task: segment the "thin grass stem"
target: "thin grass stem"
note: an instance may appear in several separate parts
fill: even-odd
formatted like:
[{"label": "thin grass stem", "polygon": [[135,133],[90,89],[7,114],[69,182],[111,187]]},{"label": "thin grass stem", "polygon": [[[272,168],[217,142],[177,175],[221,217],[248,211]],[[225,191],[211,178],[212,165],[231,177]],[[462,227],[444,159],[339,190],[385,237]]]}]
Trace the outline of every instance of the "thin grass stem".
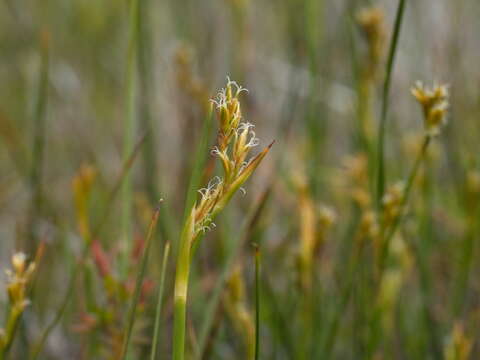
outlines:
[{"label": "thin grass stem", "polygon": [[385,157],[385,139],[387,115],[389,103],[389,93],[391,84],[391,80],[395,58],[398,46],[398,42],[406,3],[406,0],[399,0],[396,15],[393,34],[392,34],[386,67],[386,74],[383,87],[381,111],[381,116],[378,129],[377,160],[377,182],[376,201],[377,209],[380,209],[385,187],[386,178],[384,165]]},{"label": "thin grass stem", "polygon": [[260,346],[260,252],[258,244],[255,244],[255,303],[255,360],[259,360]]},{"label": "thin grass stem", "polygon": [[[399,205],[399,215],[396,216],[389,228],[385,230],[385,225],[382,223],[381,238],[382,241],[379,256],[378,270],[376,282],[377,295],[381,286],[387,263],[391,243],[392,239],[396,233],[398,227],[403,219],[406,205],[408,201],[415,178],[422,163],[431,140],[431,135],[426,134],[423,140],[422,146],[417,156],[414,164],[408,177],[405,189]],[[368,346],[367,353],[371,355],[378,341],[380,334],[380,323],[379,325],[381,309],[376,305],[372,312],[372,316],[370,324],[371,328],[371,337]]]},{"label": "thin grass stem", "polygon": [[[144,167],[143,165],[145,186],[151,201],[154,202],[158,199],[158,194],[156,186],[157,181],[155,176],[157,172],[157,165],[155,149],[155,135],[153,131],[152,116],[151,110],[153,85],[152,58],[152,47],[151,14],[151,4],[150,0],[143,0],[139,2],[138,18],[138,42],[138,54],[139,100],[139,117],[143,127],[147,132],[147,137],[143,151]],[[160,226],[163,219],[159,219]],[[162,214],[166,213],[164,208]]]},{"label": "thin grass stem", "polygon": [[405,207],[408,201],[415,178],[421,165],[431,140],[431,136],[427,134],[424,138],[420,152],[418,154],[413,167],[409,175],[399,208],[400,213],[394,220],[392,224],[387,231],[380,250],[378,281],[380,284],[385,268],[388,257],[391,240],[395,234],[397,229],[403,218]]},{"label": "thin grass stem", "polygon": [[45,136],[47,111],[48,93],[49,63],[49,32],[43,31],[41,35],[40,52],[41,50],[41,63],[35,108],[34,113],[34,135],[32,148],[31,171],[29,180],[32,193],[32,199],[27,228],[29,229],[29,235],[27,252],[33,252],[35,248],[35,238],[36,218],[41,214],[42,200],[42,172],[44,160],[45,144]]},{"label": "thin grass stem", "polygon": [[166,270],[168,262],[169,255],[170,249],[170,244],[168,241],[165,245],[161,269],[160,281],[157,298],[157,303],[155,315],[155,319],[153,339],[150,357],[150,360],[155,360],[159,341],[160,333],[160,324],[161,314],[163,299],[164,287]]},{"label": "thin grass stem", "polygon": [[191,213],[195,210],[194,205],[196,194],[196,190],[199,186],[202,176],[202,169],[204,168],[209,139],[214,117],[213,106],[211,106],[204,124],[201,137],[194,159],[193,166],[186,197],[185,212],[184,216],[185,224],[181,234],[180,247],[178,250],[176,276],[175,275],[174,314],[173,356],[173,360],[183,360],[185,355],[185,333],[186,311],[186,305],[188,294],[188,288],[193,236],[193,229],[194,225]]},{"label": "thin grass stem", "polygon": [[[123,147],[123,155],[125,160],[129,157],[134,146],[134,138],[136,129],[137,113],[136,99],[137,97],[137,70],[139,34],[138,28],[139,18],[139,0],[130,0],[129,37],[127,66],[126,71],[126,86],[125,90],[126,108],[126,114],[124,124]],[[127,174],[122,187],[122,212],[121,223],[123,247],[124,252],[121,261],[121,267],[122,273],[126,274],[127,263],[127,259],[131,245],[132,221],[132,184],[131,175]]]},{"label": "thin grass stem", "polygon": [[162,200],[161,199],[155,210],[150,223],[148,233],[146,239],[146,243],[144,247],[140,266],[137,273],[133,298],[128,313],[127,320],[127,324],[123,338],[123,341],[120,359],[124,360],[127,355],[133,327],[135,322],[137,306],[141,295],[143,281],[145,274],[153,236],[158,220],[160,209],[160,204]]},{"label": "thin grass stem", "polygon": [[195,208],[192,208],[192,215],[188,217],[189,221],[185,225],[182,232],[176,270],[174,296],[174,319],[173,342],[173,360],[183,360],[185,355],[185,337],[187,301],[190,269],[190,263],[191,243],[193,238],[194,226],[193,220],[195,216],[194,214]]}]

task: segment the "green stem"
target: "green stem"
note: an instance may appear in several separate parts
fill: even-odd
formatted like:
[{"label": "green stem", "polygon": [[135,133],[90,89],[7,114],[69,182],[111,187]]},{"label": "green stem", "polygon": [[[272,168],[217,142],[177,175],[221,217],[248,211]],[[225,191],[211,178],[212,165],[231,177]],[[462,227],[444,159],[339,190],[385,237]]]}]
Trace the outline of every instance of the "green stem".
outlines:
[{"label": "green stem", "polygon": [[389,93],[393,68],[398,42],[405,6],[407,0],[399,0],[394,27],[394,31],[392,36],[386,68],[386,75],[383,90],[382,100],[381,117],[378,130],[377,165],[378,163],[377,176],[377,192],[376,196],[377,208],[380,209],[381,201],[384,192],[385,184],[384,153],[384,149],[386,126],[386,121],[389,102]]},{"label": "green stem", "polygon": [[196,191],[201,180],[202,170],[206,161],[205,153],[208,146],[209,135],[211,130],[214,115],[213,108],[210,106],[202,132],[202,136],[198,146],[187,192],[184,217],[185,221],[181,236],[180,247],[178,251],[174,295],[174,326],[173,349],[173,360],[184,360],[185,344],[186,307],[188,288],[191,255],[194,236],[194,228],[195,208],[194,206]]},{"label": "green stem", "polygon": [[[127,159],[131,153],[134,145],[134,137],[136,125],[136,121],[137,71],[138,43],[139,0],[130,0],[130,18],[129,41],[128,56],[126,74],[126,91],[125,95],[126,101],[126,115],[124,125],[123,153],[124,159]],[[124,245],[124,251],[122,259],[122,271],[126,273],[127,259],[130,247],[132,227],[132,189],[131,176],[129,173],[125,178],[122,190],[122,215],[121,222]]]},{"label": "green stem", "polygon": [[258,245],[255,245],[255,305],[256,309],[255,316],[255,360],[259,360],[260,344],[260,253]]},{"label": "green stem", "polygon": [[391,240],[395,234],[399,224],[403,218],[403,214],[405,206],[407,203],[415,178],[417,174],[431,140],[431,136],[427,134],[424,138],[420,152],[418,154],[413,167],[409,175],[403,196],[400,203],[399,208],[400,213],[395,219],[392,224],[385,236],[383,240],[382,247],[380,251],[379,273],[379,277],[378,281],[379,285],[385,269],[386,263],[388,256]]},{"label": "green stem", "polygon": [[[418,154],[413,167],[409,175],[404,193],[399,206],[399,214],[393,221],[390,227],[386,229],[384,224],[382,224],[381,237],[382,241],[379,260],[378,275],[376,283],[376,290],[377,295],[381,286],[383,276],[385,271],[388,258],[391,241],[399,225],[403,219],[404,211],[410,195],[413,184],[429,144],[431,140],[431,135],[426,134],[424,138],[420,152]],[[371,355],[378,341],[380,330],[379,322],[381,309],[378,305],[373,309],[371,323],[371,337],[368,345],[367,354]]]},{"label": "green stem", "polygon": [[167,242],[164,248],[164,254],[162,262],[160,281],[158,292],[158,298],[157,302],[155,319],[154,332],[151,352],[150,357],[151,360],[155,360],[158,346],[158,342],[160,331],[160,323],[162,304],[163,295],[166,269],[170,250],[170,244],[171,243]]},{"label": "green stem", "polygon": [[34,115],[34,134],[32,152],[32,165],[29,179],[32,193],[32,199],[27,228],[29,229],[29,241],[26,251],[32,253],[35,248],[35,233],[36,221],[42,209],[42,173],[44,160],[46,120],[47,114],[48,92],[49,62],[49,33],[45,30],[41,35],[41,65],[37,96]]},{"label": "green stem", "polygon": [[453,314],[457,319],[461,318],[465,309],[465,303],[468,287],[469,279],[475,252],[475,242],[478,229],[478,220],[480,213],[480,207],[470,209],[470,214],[467,215],[468,226],[466,235],[460,250],[460,257],[459,268],[456,277],[453,294]]},{"label": "green stem", "polygon": [[439,327],[435,318],[432,305],[433,303],[431,274],[428,267],[433,236],[433,221],[432,216],[433,202],[432,167],[429,161],[425,161],[425,177],[426,181],[423,182],[423,214],[420,221],[421,237],[421,241],[417,243],[412,242],[413,253],[418,264],[420,289],[422,293],[422,308],[424,321],[427,331],[432,358],[437,359],[442,359],[442,346],[439,334]]},{"label": "green stem", "polygon": [[195,208],[193,208],[186,222],[182,232],[178,256],[175,281],[174,294],[174,323],[173,346],[173,360],[183,360],[185,351],[185,338],[186,316],[186,307],[188,292],[188,287],[190,267],[190,256],[193,238],[194,230]]},{"label": "green stem", "polygon": [[426,254],[424,254],[425,249],[421,249],[422,245],[416,246],[413,244],[412,246],[416,261],[418,265],[422,300],[422,310],[425,324],[428,330],[427,334],[429,338],[430,352],[433,359],[442,359],[442,348],[440,342],[439,343],[438,327],[434,318],[432,308],[433,301],[431,294],[431,287],[428,275],[428,270],[426,264]]},{"label": "green stem", "polygon": [[323,355],[326,359],[330,358],[332,352],[336,341],[341,318],[345,311],[350,300],[359,266],[360,262],[360,253],[361,249],[356,249],[356,244],[352,244],[351,252],[346,271],[346,279],[345,284],[341,291],[338,301],[335,302],[335,306],[327,327],[323,340],[319,348],[323,350]]},{"label": "green stem", "polygon": [[148,256],[150,251],[154,230],[158,221],[159,211],[159,205],[158,205],[153,215],[149,228],[145,246],[143,252],[141,260],[140,268],[138,269],[132,303],[130,305],[127,321],[127,325],[123,339],[122,350],[121,354],[120,359],[124,360],[127,356],[129,344],[131,337],[132,330],[134,325],[136,315],[136,311],[138,303],[142,290],[142,286],[148,260]]},{"label": "green stem", "polygon": [[0,349],[0,360],[2,360],[6,358],[15,337],[15,334],[18,327],[19,320],[23,311],[14,305],[10,309],[5,332],[5,337],[2,342]]},{"label": "green stem", "polygon": [[[138,24],[138,66],[139,88],[139,115],[142,127],[146,129],[147,135],[143,151],[145,187],[151,201],[155,202],[158,198],[158,192],[156,186],[157,162],[155,150],[155,137],[153,131],[152,116],[151,109],[153,88],[152,57],[152,50],[151,11],[150,0],[143,0],[139,3],[138,16],[139,17]],[[162,218],[164,217],[165,209],[162,210]],[[159,226],[162,222],[161,218]]]}]

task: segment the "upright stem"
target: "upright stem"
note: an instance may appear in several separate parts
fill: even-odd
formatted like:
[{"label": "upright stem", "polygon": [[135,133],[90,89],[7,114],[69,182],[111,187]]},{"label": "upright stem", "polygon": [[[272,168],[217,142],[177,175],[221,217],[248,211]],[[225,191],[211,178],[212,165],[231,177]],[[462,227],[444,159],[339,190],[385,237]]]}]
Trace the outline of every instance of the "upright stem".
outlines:
[{"label": "upright stem", "polygon": [[[386,230],[383,224],[381,232],[382,236],[382,242],[380,250],[378,273],[376,284],[377,295],[381,286],[388,258],[391,241],[396,232],[397,229],[403,218],[403,214],[415,179],[421,164],[424,158],[426,151],[431,140],[431,136],[426,134],[423,141],[421,150],[418,154],[413,167],[409,175],[404,193],[399,206],[399,214],[393,221],[390,227]],[[367,354],[371,355],[376,346],[380,334],[379,323],[379,319],[381,311],[380,307],[378,305],[373,309],[372,318],[370,322],[371,330],[371,337],[368,345]]]},{"label": "upright stem", "polygon": [[467,231],[461,248],[460,249],[460,259],[458,272],[456,275],[456,281],[454,282],[453,301],[453,315],[460,320],[465,309],[465,303],[468,287],[469,279],[475,252],[475,242],[478,229],[478,220],[480,207],[476,207],[474,208],[470,208],[470,212],[467,216]]},{"label": "upright stem", "polygon": [[195,208],[194,207],[184,226],[181,237],[181,240],[177,263],[174,292],[174,321],[173,344],[173,360],[184,360],[185,346],[186,309],[190,266],[191,248],[194,237],[194,230]]},{"label": "upright stem", "polygon": [[396,231],[398,226],[403,218],[403,212],[411,191],[412,186],[416,176],[424,157],[429,144],[431,140],[431,135],[426,134],[423,140],[422,146],[420,151],[418,154],[413,167],[409,175],[406,186],[405,191],[401,200],[400,207],[400,214],[396,217],[383,240],[382,246],[380,254],[379,273],[379,284],[386,265],[386,261],[388,257],[389,249],[391,241]]},{"label": "upright stem", "polygon": [[186,306],[188,290],[188,282],[190,266],[190,250],[188,245],[182,245],[179,256],[179,263],[177,267],[177,273],[175,283],[174,316],[174,328],[173,351],[173,360],[183,360],[184,358],[185,335],[186,317]]},{"label": "upright stem", "polygon": [[143,281],[145,274],[148,261],[148,255],[149,255],[155,228],[158,221],[159,211],[159,205],[157,205],[151,220],[145,245],[143,251],[140,264],[136,278],[132,302],[131,302],[127,316],[127,324],[123,338],[121,354],[120,359],[124,360],[127,356],[129,345],[137,311],[137,307],[141,294]]},{"label": "upright stem", "polygon": [[382,103],[381,117],[378,130],[377,165],[378,163],[377,174],[377,187],[376,202],[378,209],[380,207],[381,200],[383,196],[385,184],[384,153],[384,148],[386,125],[386,121],[389,97],[388,98],[391,82],[391,78],[400,31],[406,2],[406,0],[399,0],[396,16],[393,35],[391,40],[386,70],[386,75],[383,88]]},{"label": "upright stem", "polygon": [[[128,158],[133,150],[136,120],[137,73],[138,39],[138,24],[139,0],[130,0],[130,21],[128,53],[126,76],[126,115],[124,125],[123,151],[124,159]],[[122,271],[126,271],[126,258],[130,248],[131,232],[131,224],[132,192],[131,175],[127,173],[122,190],[122,215],[121,222],[124,250],[124,255],[122,259]]]},{"label": "upright stem", "polygon": [[256,309],[255,322],[255,360],[259,360],[260,342],[260,283],[259,285],[260,279],[260,252],[257,244],[255,247],[255,305]]},{"label": "upright stem", "polygon": [[0,345],[0,360],[7,358],[8,353],[15,337],[15,335],[20,317],[23,311],[13,304],[10,309],[6,326],[5,332],[5,336],[2,340],[4,341]]},{"label": "upright stem", "polygon": [[154,332],[150,360],[155,360],[157,352],[159,333],[160,335],[160,322],[162,306],[163,294],[164,290],[165,276],[169,254],[170,248],[170,244],[171,243],[167,242],[164,248],[164,253],[163,257],[161,270],[160,283],[158,291],[158,298],[157,302],[155,319]]},{"label": "upright stem", "polygon": [[40,76],[37,91],[37,97],[35,105],[34,118],[34,135],[32,147],[32,160],[31,171],[29,180],[31,188],[32,194],[31,206],[29,210],[28,219],[28,242],[26,248],[27,252],[33,253],[36,246],[35,241],[35,233],[36,223],[42,207],[42,174],[44,159],[45,145],[48,95],[49,59],[49,34],[45,29],[41,35],[41,42],[40,46],[41,56],[41,61]]},{"label": "upright stem", "polygon": [[[156,201],[158,194],[156,183],[157,167],[155,143],[155,135],[153,131],[152,116],[151,110],[153,86],[152,55],[152,23],[151,19],[152,7],[149,0],[142,0],[138,6],[138,18],[142,20],[138,22],[138,61],[139,107],[139,118],[141,125],[147,133],[145,144],[143,151],[144,165],[143,163],[146,190],[150,198],[149,201]],[[160,223],[165,222],[160,218]]]}]

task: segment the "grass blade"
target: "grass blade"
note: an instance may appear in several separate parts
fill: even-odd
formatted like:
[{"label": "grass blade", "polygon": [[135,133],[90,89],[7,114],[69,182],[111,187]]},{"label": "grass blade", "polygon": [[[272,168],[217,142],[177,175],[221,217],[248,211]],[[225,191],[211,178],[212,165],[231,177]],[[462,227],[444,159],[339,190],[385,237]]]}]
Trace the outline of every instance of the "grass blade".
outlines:
[{"label": "grass blade", "polygon": [[[386,232],[384,228],[381,232],[386,234],[382,238],[382,242],[380,246],[379,252],[378,275],[376,281],[377,294],[381,286],[383,277],[385,272],[390,252],[390,248],[392,240],[397,230],[403,219],[404,211],[411,193],[416,176],[426,154],[426,152],[431,141],[431,135],[426,134],[423,141],[422,146],[417,156],[414,164],[409,174],[403,195],[402,196],[399,206],[399,212]],[[371,331],[371,340],[368,346],[369,354],[372,354],[378,343],[380,335],[380,328],[379,323],[381,310],[378,305],[372,310]]]},{"label": "grass blade", "polygon": [[120,359],[125,360],[127,353],[135,320],[136,310],[141,293],[141,290],[145,273],[154,232],[158,220],[160,208],[160,204],[163,200],[160,201],[155,210],[151,220],[141,260],[141,263],[137,273],[133,297],[127,317],[127,326],[124,334],[121,354]]},{"label": "grass blade", "polygon": [[[138,40],[139,6],[139,0],[130,0],[130,14],[129,35],[128,54],[126,74],[126,91],[125,95],[126,103],[126,115],[124,125],[123,152],[124,159],[127,159],[132,151],[134,144],[133,140],[135,135],[136,128],[137,108],[136,104],[137,92],[137,69],[138,47]],[[126,271],[128,253],[129,255],[131,246],[132,220],[132,188],[131,175],[127,174],[123,184],[122,193],[122,215],[121,220],[122,238],[124,249],[123,255],[121,259],[121,268],[122,272]]]},{"label": "grass blade", "polygon": [[394,63],[398,45],[398,41],[402,24],[406,0],[399,0],[392,37],[390,45],[386,69],[385,81],[383,87],[382,101],[381,116],[378,129],[377,160],[377,187],[376,200],[377,208],[380,208],[382,198],[384,193],[385,185],[385,173],[384,164],[385,156],[384,152],[385,142],[386,122],[389,102],[389,94]]},{"label": "grass blade", "polygon": [[431,137],[429,135],[425,135],[420,152],[418,154],[412,169],[407,180],[404,193],[399,207],[401,213],[395,219],[384,238],[380,250],[378,281],[378,284],[380,284],[385,270],[386,264],[388,258],[391,241],[399,225],[403,219],[402,212],[407,204],[416,176],[424,158],[429,145],[431,141]]},{"label": "grass blade", "polygon": [[255,310],[256,308],[255,315],[255,360],[259,360],[260,346],[260,282],[260,278],[259,280],[260,274],[260,252],[259,248],[257,244],[254,245],[255,249]]},{"label": "grass blade", "polygon": [[42,173],[44,158],[45,143],[46,117],[48,94],[49,60],[49,32],[43,31],[41,35],[41,60],[40,77],[37,92],[37,98],[34,113],[34,133],[31,164],[30,183],[32,194],[32,200],[28,220],[29,237],[28,241],[27,252],[32,253],[35,248],[35,228],[36,219],[41,212],[42,200]]},{"label": "grass blade", "polygon": [[159,336],[160,334],[160,322],[162,306],[166,268],[167,266],[170,249],[170,244],[171,243],[167,242],[164,248],[164,254],[162,262],[160,281],[158,292],[158,297],[156,309],[155,318],[154,332],[151,352],[150,357],[151,360],[155,360],[157,352]]},{"label": "grass blade", "polygon": [[[156,202],[158,198],[158,192],[156,186],[157,180],[155,176],[157,173],[157,165],[155,149],[155,135],[153,131],[152,116],[151,110],[153,85],[152,56],[152,47],[151,14],[151,5],[149,0],[143,0],[139,2],[138,17],[139,17],[138,24],[138,53],[139,101],[139,117],[141,122],[141,126],[147,131],[147,137],[143,151],[145,186],[151,202]],[[160,218],[159,226],[163,220]]]}]

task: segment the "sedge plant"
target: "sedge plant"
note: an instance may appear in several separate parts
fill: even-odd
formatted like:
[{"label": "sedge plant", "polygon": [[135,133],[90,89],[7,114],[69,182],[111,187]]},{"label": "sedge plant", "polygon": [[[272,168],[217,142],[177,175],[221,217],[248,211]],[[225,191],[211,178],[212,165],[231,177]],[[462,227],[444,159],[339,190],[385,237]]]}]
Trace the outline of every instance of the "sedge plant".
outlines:
[{"label": "sedge plant", "polygon": [[14,340],[19,324],[22,315],[27,307],[30,303],[28,296],[29,289],[33,280],[37,265],[43,251],[42,245],[37,252],[37,255],[33,261],[28,262],[25,254],[21,252],[15,253],[11,259],[13,270],[5,270],[8,278],[7,289],[9,302],[8,305],[8,311],[5,329],[0,328],[0,359],[2,360],[6,358]]},{"label": "sedge plant", "polygon": [[[449,105],[448,98],[449,100],[448,86],[444,85],[429,87],[424,86],[421,82],[417,82],[411,90],[412,94],[420,105],[423,113],[424,133],[422,143],[412,168],[405,183],[401,182],[391,186],[382,199],[383,217],[380,232],[380,247],[379,252],[377,281],[378,289],[380,289],[387,265],[392,241],[403,219],[406,207],[418,172],[423,162],[432,139],[440,133],[447,120],[447,113]],[[370,354],[375,349],[378,343],[379,330],[378,323],[379,310],[378,307],[374,312],[374,318],[371,324],[372,328],[372,337],[369,347]]]},{"label": "sedge plant", "polygon": [[448,88],[446,85],[430,87],[425,87],[421,82],[417,82],[411,90],[412,94],[421,106],[423,112],[424,134],[421,148],[406,182],[406,186],[400,185],[392,187],[392,191],[386,193],[383,198],[384,222],[382,230],[383,238],[382,246],[380,252],[380,277],[384,270],[389,250],[390,243],[402,218],[403,212],[408,200],[415,178],[422,163],[432,138],[438,135],[443,127],[446,123],[446,116],[449,104],[448,101]]},{"label": "sedge plant", "polygon": [[402,24],[407,0],[399,0],[396,14],[394,27],[388,53],[388,58],[386,66],[386,73],[383,86],[382,99],[381,114],[380,121],[378,125],[378,137],[376,154],[377,158],[376,189],[376,201],[377,209],[381,209],[381,200],[384,194],[385,180],[386,177],[385,172],[385,140],[386,132],[387,114],[389,106],[389,95],[393,70],[396,55],[398,46],[400,32]]},{"label": "sedge plant", "polygon": [[257,155],[248,160],[248,156],[252,148],[258,145],[259,141],[255,136],[253,129],[254,125],[243,121],[239,96],[246,90],[235,82],[228,79],[226,87],[219,92],[216,99],[212,100],[219,122],[219,128],[217,136],[217,144],[210,153],[218,158],[223,168],[223,177],[217,176],[212,179],[205,188],[198,190],[201,197],[189,210],[182,229],[180,240],[180,246],[177,260],[174,290],[174,309],[173,360],[183,360],[185,352],[185,335],[187,300],[190,267],[192,256],[192,248],[202,235],[215,226],[213,220],[225,207],[231,199],[256,169],[266,155],[273,144],[272,143]]}]

